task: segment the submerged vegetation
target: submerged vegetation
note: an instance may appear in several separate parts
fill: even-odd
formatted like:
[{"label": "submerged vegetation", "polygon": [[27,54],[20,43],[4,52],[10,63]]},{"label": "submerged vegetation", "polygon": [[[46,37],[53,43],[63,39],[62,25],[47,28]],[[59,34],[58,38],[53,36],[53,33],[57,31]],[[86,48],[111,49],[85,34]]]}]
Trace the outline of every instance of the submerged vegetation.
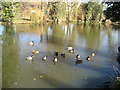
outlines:
[{"label": "submerged vegetation", "polygon": [[[103,11],[104,2],[100,4],[95,2],[82,3],[74,2],[50,2],[46,3],[44,2],[37,4],[39,3],[21,2],[1,2],[1,9],[0,11],[2,12],[1,15],[1,20],[6,22],[21,23],[39,23],[45,21],[53,21],[57,22],[64,21],[70,22],[71,21],[80,21],[86,23],[101,23],[106,22],[107,24],[111,24],[111,20],[115,22],[120,20],[118,19],[120,13],[119,12],[119,3],[105,3],[106,5],[110,6],[105,10]],[[115,12],[114,10],[115,8]]]}]

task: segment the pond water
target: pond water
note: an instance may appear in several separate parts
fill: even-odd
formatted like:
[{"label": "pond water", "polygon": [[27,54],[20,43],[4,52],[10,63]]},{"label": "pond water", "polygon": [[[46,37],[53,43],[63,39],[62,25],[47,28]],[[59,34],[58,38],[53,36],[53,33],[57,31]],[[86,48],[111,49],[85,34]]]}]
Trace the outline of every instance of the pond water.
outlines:
[{"label": "pond water", "polygon": [[[116,60],[118,51],[117,52],[118,42],[118,33],[120,30],[120,28],[118,27],[111,26],[107,27],[95,25],[94,26],[82,25],[70,23],[69,24],[63,23],[58,24],[52,23],[47,23],[45,24],[20,24],[9,26],[5,26],[1,25],[0,28],[0,32],[2,36],[3,41],[2,46],[2,87],[5,88],[91,88],[100,87],[101,85],[105,85],[105,82],[113,82],[114,80],[113,76],[116,76],[117,74],[114,69],[116,67],[119,65]],[[34,61],[29,61],[25,60],[27,56],[28,56],[32,55],[32,50],[35,49],[33,50],[39,50],[40,52],[38,55],[34,55],[35,56]],[[57,63],[53,63],[54,54],[54,50],[60,53],[66,53],[66,54],[65,58],[59,55],[58,57],[58,61]],[[78,64],[76,64],[76,55],[80,53],[81,57],[82,63]],[[74,54],[68,52],[66,48],[69,46],[72,46],[75,50]],[[27,44],[31,41],[34,41],[34,46],[30,46]],[[90,56],[91,60],[92,61],[86,61],[86,56]],[[47,56],[47,60],[43,62],[42,57]],[[91,54],[93,52],[97,55],[94,57],[92,57]]]}]

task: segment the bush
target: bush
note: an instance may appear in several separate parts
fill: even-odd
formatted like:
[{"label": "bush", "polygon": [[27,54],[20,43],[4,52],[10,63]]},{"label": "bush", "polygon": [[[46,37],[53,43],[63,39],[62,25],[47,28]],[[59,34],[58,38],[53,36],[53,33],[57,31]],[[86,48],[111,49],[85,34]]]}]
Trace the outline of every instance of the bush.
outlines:
[{"label": "bush", "polygon": [[86,21],[87,23],[96,22],[101,20],[102,12],[103,5],[101,4],[100,4],[93,2],[89,2],[87,7],[86,16]]},{"label": "bush", "polygon": [[12,22],[16,14],[17,10],[20,5],[18,2],[2,2],[1,6],[2,4],[2,20],[6,22]]},{"label": "bush", "polygon": [[31,21],[35,23],[38,23],[43,20],[43,14],[41,10],[31,10],[34,12],[31,12],[30,17]]}]

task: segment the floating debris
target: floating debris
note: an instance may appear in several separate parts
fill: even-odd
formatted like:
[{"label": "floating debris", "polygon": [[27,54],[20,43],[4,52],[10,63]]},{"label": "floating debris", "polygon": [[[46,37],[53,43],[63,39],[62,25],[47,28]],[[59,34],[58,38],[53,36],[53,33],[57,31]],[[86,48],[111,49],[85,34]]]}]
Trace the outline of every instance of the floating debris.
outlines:
[{"label": "floating debris", "polygon": [[36,78],[33,79],[36,80]]},{"label": "floating debris", "polygon": [[40,79],[41,78],[44,76],[40,75]]},{"label": "floating debris", "polygon": [[15,86],[16,85],[19,83],[15,82]]},{"label": "floating debris", "polygon": [[15,43],[15,41],[16,43],[15,38],[13,42]]}]

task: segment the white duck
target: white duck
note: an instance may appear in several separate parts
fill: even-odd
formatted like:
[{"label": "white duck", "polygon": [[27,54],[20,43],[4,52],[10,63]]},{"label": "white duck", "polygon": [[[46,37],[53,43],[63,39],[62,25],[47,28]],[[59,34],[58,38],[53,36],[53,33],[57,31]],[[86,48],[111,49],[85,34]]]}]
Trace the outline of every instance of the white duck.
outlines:
[{"label": "white duck", "polygon": [[29,44],[31,46],[35,45],[34,44],[34,41],[30,41]]},{"label": "white duck", "polygon": [[53,60],[53,62],[57,62],[58,60],[56,56]]},{"label": "white duck", "polygon": [[34,56],[32,55],[27,57],[26,56],[26,60],[32,61],[34,58]]},{"label": "white duck", "polygon": [[95,53],[90,54],[93,56],[95,56]]},{"label": "white duck", "polygon": [[69,51],[73,49],[73,47],[67,47],[68,52]]},{"label": "white duck", "polygon": [[41,59],[45,61],[46,59],[47,61],[47,57],[45,56]]}]

